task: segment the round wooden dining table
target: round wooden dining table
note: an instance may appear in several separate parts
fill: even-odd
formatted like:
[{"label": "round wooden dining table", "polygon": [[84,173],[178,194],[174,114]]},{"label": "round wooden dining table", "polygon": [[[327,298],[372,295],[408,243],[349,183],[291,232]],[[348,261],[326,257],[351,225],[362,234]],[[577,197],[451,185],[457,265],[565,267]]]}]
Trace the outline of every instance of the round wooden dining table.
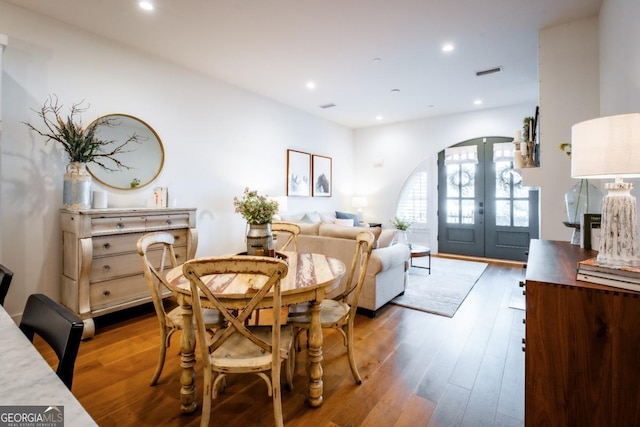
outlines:
[{"label": "round wooden dining table", "polygon": [[[288,305],[309,302],[311,310],[311,322],[308,341],[309,383],[308,401],[311,407],[319,407],[323,401],[323,382],[322,355],[323,335],[320,319],[321,302],[327,294],[337,288],[346,270],[344,263],[338,259],[315,253],[283,252],[288,266],[288,273],[281,281],[281,296],[283,305]],[[166,279],[183,310],[183,328],[181,342],[181,412],[192,413],[197,408],[195,377],[195,341],[191,293],[189,280],[183,276],[182,265],[168,271]],[[238,304],[239,300],[245,300],[248,294],[255,293],[245,275],[237,275],[230,281],[228,275],[210,275],[202,278],[204,282],[221,301],[230,307]],[[259,308],[269,308],[271,299],[267,296]],[[201,297],[202,307],[208,307],[207,298]]]}]

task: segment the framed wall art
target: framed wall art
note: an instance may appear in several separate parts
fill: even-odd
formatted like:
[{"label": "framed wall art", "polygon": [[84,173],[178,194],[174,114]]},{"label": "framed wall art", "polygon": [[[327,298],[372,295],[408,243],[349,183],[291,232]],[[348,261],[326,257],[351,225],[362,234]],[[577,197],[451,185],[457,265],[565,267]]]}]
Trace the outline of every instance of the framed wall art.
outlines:
[{"label": "framed wall art", "polygon": [[329,157],[318,155],[312,155],[312,162],[313,184],[313,197],[331,197],[332,181],[332,159]]},{"label": "framed wall art", "polygon": [[287,152],[287,196],[311,196],[311,154],[309,153],[288,149]]}]

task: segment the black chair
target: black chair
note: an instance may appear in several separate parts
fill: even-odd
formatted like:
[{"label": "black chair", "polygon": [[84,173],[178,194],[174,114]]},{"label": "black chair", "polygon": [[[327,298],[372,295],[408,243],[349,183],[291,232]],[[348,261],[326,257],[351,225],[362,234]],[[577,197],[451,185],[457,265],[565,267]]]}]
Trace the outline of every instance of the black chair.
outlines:
[{"label": "black chair", "polygon": [[0,264],[0,306],[4,306],[4,301],[10,286],[11,280],[12,282],[13,272],[4,266]]},{"label": "black chair", "polygon": [[75,361],[77,356],[82,336],[84,325],[80,318],[65,307],[42,294],[32,294],[28,298],[19,327],[28,339],[33,343],[34,333],[46,341],[56,353],[59,361],[56,373],[67,387],[71,390],[73,378]]}]

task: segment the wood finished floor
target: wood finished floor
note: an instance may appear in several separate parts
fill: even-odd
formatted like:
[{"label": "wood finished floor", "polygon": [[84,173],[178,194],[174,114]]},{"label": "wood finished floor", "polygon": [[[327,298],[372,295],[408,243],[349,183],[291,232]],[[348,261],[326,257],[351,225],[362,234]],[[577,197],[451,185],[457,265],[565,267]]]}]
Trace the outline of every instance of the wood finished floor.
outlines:
[{"label": "wood finished floor", "polygon": [[[521,341],[524,334],[523,311],[508,307],[512,296],[521,291],[516,285],[523,276],[523,268],[491,265],[486,270],[452,319],[388,304],[380,310],[375,318],[358,315],[356,322],[356,356],[363,382],[359,387],[353,382],[339,333],[325,331],[324,362],[324,405],[314,410],[306,405],[305,350],[299,354],[293,392],[283,388],[283,411],[286,426],[346,427],[351,426],[429,426],[438,427],[461,426],[524,426],[524,357]],[[159,337],[155,315],[148,306],[127,315],[107,316],[97,322],[98,332],[95,337],[82,343],[75,370],[73,393],[101,427],[118,426],[198,426],[200,419],[200,407],[193,415],[181,415],[179,407],[179,334],[174,335],[163,373],[157,385],[152,388],[149,384],[157,359]],[[273,424],[272,404],[262,380],[253,375],[228,377],[226,392],[213,404],[211,426],[269,426]],[[48,361],[54,356],[36,342]],[[198,389],[202,391],[202,378],[198,375]]]}]

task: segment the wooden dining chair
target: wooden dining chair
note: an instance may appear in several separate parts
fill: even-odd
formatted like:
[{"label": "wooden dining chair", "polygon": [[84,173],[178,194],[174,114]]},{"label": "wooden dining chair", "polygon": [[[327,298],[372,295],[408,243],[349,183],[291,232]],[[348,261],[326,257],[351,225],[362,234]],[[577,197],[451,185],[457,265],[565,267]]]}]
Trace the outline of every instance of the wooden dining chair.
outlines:
[{"label": "wooden dining chair", "polygon": [[[268,326],[250,326],[246,321],[267,295],[273,298],[273,305],[275,313],[282,307],[281,296],[281,278],[287,275],[288,268],[285,261],[274,258],[247,256],[233,256],[224,258],[198,259],[186,262],[183,266],[183,274],[190,280],[191,295],[200,297],[193,297],[192,307],[196,323],[197,340],[204,365],[204,387],[201,426],[208,426],[212,402],[216,397],[226,375],[236,373],[255,373],[265,381],[268,387],[268,393],[273,399],[275,425],[283,426],[280,379],[281,365],[289,356],[291,350],[293,335],[292,328],[288,326],[281,326],[281,316],[272,316],[272,324]],[[252,284],[252,292],[248,293],[233,306],[226,305],[207,287],[202,278],[210,275],[244,275]],[[206,334],[201,297],[206,299],[207,304],[219,310],[226,320],[226,326],[216,331],[212,338]],[[291,372],[287,363],[287,380],[291,388]],[[270,377],[264,373],[270,371]]]},{"label": "wooden dining chair", "polygon": [[298,252],[298,236],[300,233],[300,226],[294,223],[282,222],[273,222],[271,226],[271,231],[277,233],[278,240],[285,237],[284,243],[278,245],[278,250],[283,251],[291,251]]},{"label": "wooden dining chair", "polygon": [[75,364],[84,328],[82,320],[75,314],[65,307],[43,294],[33,294],[28,297],[19,326],[26,337],[32,342],[36,334],[40,337],[54,350],[58,358],[56,373],[70,391],[72,386]]},{"label": "wooden dining chair", "polygon": [[13,272],[3,265],[0,265],[0,306],[4,306],[4,301],[10,286],[13,276]]},{"label": "wooden dining chair", "polygon": [[[160,326],[160,352],[157,366],[152,378],[150,385],[156,384],[162,372],[166,356],[166,352],[170,345],[171,337],[174,332],[183,329],[183,318],[181,306],[176,307],[169,311],[165,309],[163,299],[171,294],[170,288],[165,279],[164,269],[178,266],[174,249],[175,237],[169,232],[161,231],[144,234],[137,242],[137,248],[142,260],[144,276],[148,286]],[[205,310],[205,323],[209,329],[214,329],[220,326],[223,318],[217,310]]]},{"label": "wooden dining chair", "polygon": [[[320,317],[322,328],[332,328],[337,330],[342,334],[344,343],[347,348],[348,359],[353,376],[357,384],[361,384],[362,380],[355,361],[353,338],[354,324],[357,307],[374,241],[374,235],[367,230],[356,235],[356,247],[349,271],[345,290],[338,296],[333,299],[324,299],[321,303]],[[300,304],[290,307],[288,322],[294,329],[294,343],[299,340],[301,332],[310,330],[311,320],[311,315],[308,304]],[[295,368],[295,344],[290,361],[292,372]]]}]

